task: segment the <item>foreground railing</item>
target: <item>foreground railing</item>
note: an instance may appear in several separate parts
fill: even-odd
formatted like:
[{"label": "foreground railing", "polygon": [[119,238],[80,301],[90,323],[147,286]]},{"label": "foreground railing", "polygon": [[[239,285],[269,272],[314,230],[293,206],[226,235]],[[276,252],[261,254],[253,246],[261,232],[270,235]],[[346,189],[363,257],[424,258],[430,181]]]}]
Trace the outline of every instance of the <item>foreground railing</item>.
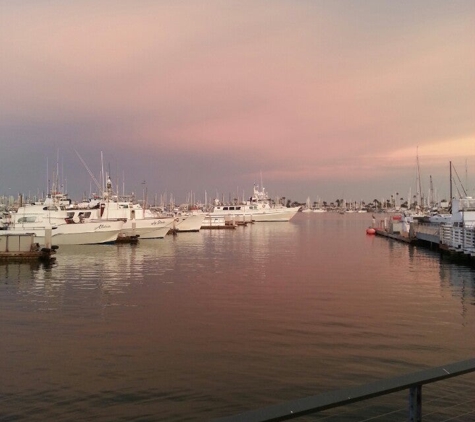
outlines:
[{"label": "foreground railing", "polygon": [[216,419],[215,422],[261,422],[284,421],[361,401],[386,395],[407,389],[409,393],[408,421],[413,422],[422,422],[422,385],[428,384],[469,373],[475,371],[475,359],[468,360],[397,377],[374,382],[366,385],[339,390],[278,404],[263,408],[245,412],[237,415]]}]

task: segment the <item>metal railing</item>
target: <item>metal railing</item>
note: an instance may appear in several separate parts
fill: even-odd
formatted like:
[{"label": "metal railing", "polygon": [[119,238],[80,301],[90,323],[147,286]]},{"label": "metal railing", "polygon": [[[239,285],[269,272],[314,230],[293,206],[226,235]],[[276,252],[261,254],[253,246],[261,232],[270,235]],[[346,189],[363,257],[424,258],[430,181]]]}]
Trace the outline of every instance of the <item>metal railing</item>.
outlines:
[{"label": "metal railing", "polygon": [[467,360],[389,379],[382,380],[361,386],[348,388],[299,399],[245,412],[237,415],[215,419],[215,422],[271,422],[288,420],[326,410],[405,390],[409,390],[408,421],[413,422],[422,422],[422,385],[428,384],[465,374],[475,371],[475,358]]}]

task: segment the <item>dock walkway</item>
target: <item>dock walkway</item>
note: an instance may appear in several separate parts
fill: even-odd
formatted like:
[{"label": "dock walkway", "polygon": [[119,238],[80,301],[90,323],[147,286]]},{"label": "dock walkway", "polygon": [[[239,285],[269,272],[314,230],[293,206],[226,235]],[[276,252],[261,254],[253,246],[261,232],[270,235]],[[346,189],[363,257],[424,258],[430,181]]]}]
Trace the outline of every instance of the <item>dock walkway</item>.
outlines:
[{"label": "dock walkway", "polygon": [[457,258],[468,259],[471,264],[475,264],[475,226],[470,226],[443,224],[410,223],[410,227],[408,232],[403,231],[398,223],[383,221],[379,227],[375,227],[375,234],[383,237],[413,245],[418,245],[427,247],[433,250],[437,250],[452,257]]}]

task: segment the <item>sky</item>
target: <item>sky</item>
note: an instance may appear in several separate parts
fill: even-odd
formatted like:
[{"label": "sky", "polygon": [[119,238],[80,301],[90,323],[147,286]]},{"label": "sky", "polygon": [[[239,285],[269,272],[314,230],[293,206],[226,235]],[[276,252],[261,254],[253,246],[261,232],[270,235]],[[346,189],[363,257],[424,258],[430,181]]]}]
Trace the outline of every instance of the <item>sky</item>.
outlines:
[{"label": "sky", "polygon": [[380,200],[396,193],[403,197],[416,192],[419,175],[424,193],[432,187],[441,200],[449,195],[449,162],[454,165],[458,186],[475,196],[475,1],[295,0],[180,0],[128,1],[0,0],[0,195],[42,195],[56,177],[74,200],[97,190],[89,172],[100,182],[103,168],[120,192],[152,195],[173,195],[177,202],[184,202],[192,191],[195,199],[251,196],[253,185],[263,183],[271,197],[283,196],[295,200]]}]

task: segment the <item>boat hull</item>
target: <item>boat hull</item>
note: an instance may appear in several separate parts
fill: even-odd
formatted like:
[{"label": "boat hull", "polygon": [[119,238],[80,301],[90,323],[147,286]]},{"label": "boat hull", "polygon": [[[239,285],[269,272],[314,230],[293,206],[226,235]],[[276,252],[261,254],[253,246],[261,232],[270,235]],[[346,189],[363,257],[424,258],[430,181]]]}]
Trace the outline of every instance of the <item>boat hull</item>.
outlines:
[{"label": "boat hull", "polygon": [[205,214],[194,214],[186,216],[182,217],[179,217],[179,221],[175,223],[175,228],[177,232],[195,232],[199,231],[202,225],[205,218]]},{"label": "boat hull", "polygon": [[280,209],[274,212],[264,212],[260,213],[252,214],[252,217],[255,222],[287,222],[291,220],[299,210],[297,206],[296,208],[289,208],[281,210]]},{"label": "boat hull", "polygon": [[[89,222],[74,224],[64,224],[52,228],[52,235],[51,242],[55,245],[74,245],[93,244],[110,243],[115,241],[123,225],[123,221],[100,221],[96,222]],[[30,233],[35,234],[36,241],[42,244],[45,243],[45,227],[18,227],[2,232],[5,234],[23,234]]]},{"label": "boat hull", "polygon": [[157,218],[152,224],[151,229],[145,233],[140,235],[140,239],[151,239],[164,238],[172,227],[174,222],[174,218]]},{"label": "boat hull", "polygon": [[209,214],[211,217],[215,217],[234,218],[238,222],[240,218],[244,221],[265,222],[287,222],[291,220],[297,213],[299,211],[299,207],[295,207],[291,208],[271,208],[262,210],[250,211],[245,213],[241,212],[223,211],[220,212],[216,210]]},{"label": "boat hull", "polygon": [[121,236],[134,236],[139,235],[139,239],[147,239],[164,237],[167,233],[173,223],[173,219],[167,218],[144,218],[146,219],[127,220],[121,230]]}]

